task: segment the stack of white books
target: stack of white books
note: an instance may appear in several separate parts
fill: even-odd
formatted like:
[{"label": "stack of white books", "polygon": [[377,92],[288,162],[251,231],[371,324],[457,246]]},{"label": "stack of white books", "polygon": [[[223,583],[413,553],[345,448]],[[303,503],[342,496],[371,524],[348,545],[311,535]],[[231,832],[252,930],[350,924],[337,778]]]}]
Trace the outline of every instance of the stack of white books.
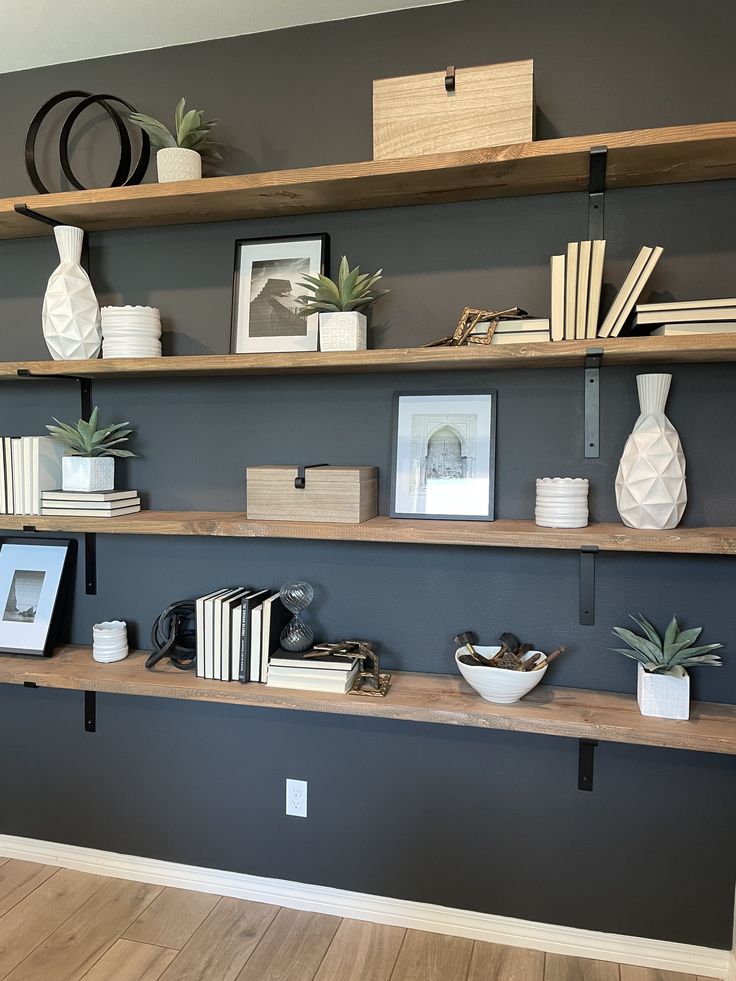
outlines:
[{"label": "stack of white books", "polygon": [[[527,317],[503,320],[499,321],[492,335],[491,346],[510,344],[549,342],[551,338],[550,333],[550,321],[546,318],[532,318]],[[481,337],[487,335],[489,322],[480,322],[472,332],[473,336]]]},{"label": "stack of white books", "polygon": [[109,518],[141,511],[140,499],[136,490],[125,490],[101,492],[72,492],[55,489],[42,492],[41,514],[47,516],[102,517]]},{"label": "stack of white books", "polygon": [[0,514],[41,514],[42,492],[61,485],[63,444],[49,436],[30,436],[26,437],[0,437]]},{"label": "stack of white books", "polygon": [[310,657],[310,652],[296,653],[279,649],[271,657],[268,669],[267,687],[282,688],[329,693],[346,694],[351,688],[357,675],[359,667],[359,660],[327,654]]},{"label": "stack of white books", "polygon": [[637,305],[634,325],[638,330],[658,335],[671,336],[685,334],[720,333],[729,333],[736,332],[736,298],[675,301]]}]

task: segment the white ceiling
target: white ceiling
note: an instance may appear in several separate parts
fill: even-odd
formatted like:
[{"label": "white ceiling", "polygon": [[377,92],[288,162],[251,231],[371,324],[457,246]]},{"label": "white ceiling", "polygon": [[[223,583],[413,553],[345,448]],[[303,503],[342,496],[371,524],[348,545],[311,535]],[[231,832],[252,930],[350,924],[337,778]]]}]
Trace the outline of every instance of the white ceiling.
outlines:
[{"label": "white ceiling", "polygon": [[452,0],[297,0],[143,0],[0,0],[0,73],[130,52],[266,31],[297,25],[343,19],[394,10],[457,1]]}]

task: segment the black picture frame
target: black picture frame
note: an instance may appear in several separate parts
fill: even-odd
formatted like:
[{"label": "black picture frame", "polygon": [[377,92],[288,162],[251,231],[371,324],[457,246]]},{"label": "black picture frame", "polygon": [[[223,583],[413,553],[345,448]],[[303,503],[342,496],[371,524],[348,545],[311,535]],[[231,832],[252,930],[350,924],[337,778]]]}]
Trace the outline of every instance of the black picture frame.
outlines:
[{"label": "black picture frame", "polygon": [[[398,391],[393,394],[392,426],[391,477],[389,512],[390,518],[433,520],[495,521],[495,484],[497,409],[497,389],[435,389],[415,391]],[[488,437],[489,452],[488,465],[488,502],[487,513],[482,515],[468,514],[407,512],[397,509],[396,504],[398,469],[400,407],[401,399],[407,397],[441,397],[451,399],[458,396],[487,396],[490,401],[490,421]]]},{"label": "black picture frame", "polygon": [[[311,242],[319,243],[321,251],[320,274],[330,276],[330,239],[327,233],[308,234],[285,236],[276,236],[248,239],[237,239],[235,242],[233,268],[233,278],[231,306],[230,353],[247,353],[238,350],[239,320],[239,302],[240,289],[239,260],[241,251],[244,246],[272,246],[280,244]],[[318,338],[315,344],[314,350],[318,350]],[[316,319],[313,327],[316,331]],[[264,349],[262,353],[268,353]]]},{"label": "black picture frame", "polygon": [[64,550],[58,570],[58,576],[55,583],[51,581],[47,586],[44,578],[43,587],[54,591],[50,599],[48,626],[40,644],[38,636],[28,639],[28,643],[19,643],[16,629],[12,643],[8,643],[8,625],[12,622],[6,618],[8,596],[0,595],[0,654],[9,654],[23,656],[50,657],[60,642],[62,626],[66,625],[70,599],[72,595],[77,545],[76,539],[49,539],[33,537],[23,538],[3,538],[0,542],[0,575],[5,567],[6,546],[23,546],[31,549],[60,548]]}]

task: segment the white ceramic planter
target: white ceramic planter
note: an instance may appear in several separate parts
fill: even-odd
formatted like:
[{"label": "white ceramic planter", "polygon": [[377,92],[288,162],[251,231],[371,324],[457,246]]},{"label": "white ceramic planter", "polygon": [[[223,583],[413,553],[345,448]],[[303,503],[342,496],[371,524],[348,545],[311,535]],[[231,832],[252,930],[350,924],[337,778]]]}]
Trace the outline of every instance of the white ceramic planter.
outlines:
[{"label": "white ceramic planter", "polygon": [[62,490],[78,492],[100,492],[114,489],[114,471],[115,457],[99,457],[65,456],[62,460]]},{"label": "white ceramic planter", "polygon": [[365,350],[367,346],[367,319],[365,315],[357,311],[348,312],[320,313],[319,318],[320,350],[325,351],[348,351]]},{"label": "white ceramic planter", "polygon": [[682,678],[670,673],[652,673],[644,670],[643,666],[638,664],[637,699],[642,715],[670,719],[685,720],[689,719],[690,689],[689,675],[683,670]]},{"label": "white ceramic planter", "polygon": [[156,155],[158,178],[159,183],[201,179],[202,175],[202,159],[200,153],[186,148],[174,147],[160,149]]},{"label": "white ceramic planter", "polygon": [[[458,648],[455,657],[457,666],[464,679],[474,688],[483,699],[493,703],[506,704],[515,703],[535,687],[543,678],[547,670],[547,666],[526,672],[463,663],[460,659],[460,655],[467,653],[465,648]],[[475,648],[483,657],[490,658],[501,649],[497,646],[482,646],[476,645]],[[531,651],[524,658],[529,658],[538,652]]]}]

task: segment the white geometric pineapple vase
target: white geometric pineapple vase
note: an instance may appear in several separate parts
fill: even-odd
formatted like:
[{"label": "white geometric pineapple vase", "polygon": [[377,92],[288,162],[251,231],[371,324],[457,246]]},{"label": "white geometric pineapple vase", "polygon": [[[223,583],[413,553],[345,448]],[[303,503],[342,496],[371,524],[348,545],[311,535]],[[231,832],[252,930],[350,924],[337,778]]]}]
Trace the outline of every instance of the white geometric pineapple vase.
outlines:
[{"label": "white geometric pineapple vase", "polygon": [[624,524],[634,529],[673,529],[679,524],[687,503],[685,460],[678,434],[664,413],[672,376],[668,374],[647,374],[637,376],[637,381],[641,413],[626,443],[616,477],[616,498],[618,510]]},{"label": "white geometric pineapple vase", "polygon": [[101,345],[100,309],[88,275],[80,264],[84,231],[80,228],[69,226],[56,226],[54,232],[61,261],[49,279],[43,303],[42,321],[44,338],[54,360],[79,360],[97,358]]}]

